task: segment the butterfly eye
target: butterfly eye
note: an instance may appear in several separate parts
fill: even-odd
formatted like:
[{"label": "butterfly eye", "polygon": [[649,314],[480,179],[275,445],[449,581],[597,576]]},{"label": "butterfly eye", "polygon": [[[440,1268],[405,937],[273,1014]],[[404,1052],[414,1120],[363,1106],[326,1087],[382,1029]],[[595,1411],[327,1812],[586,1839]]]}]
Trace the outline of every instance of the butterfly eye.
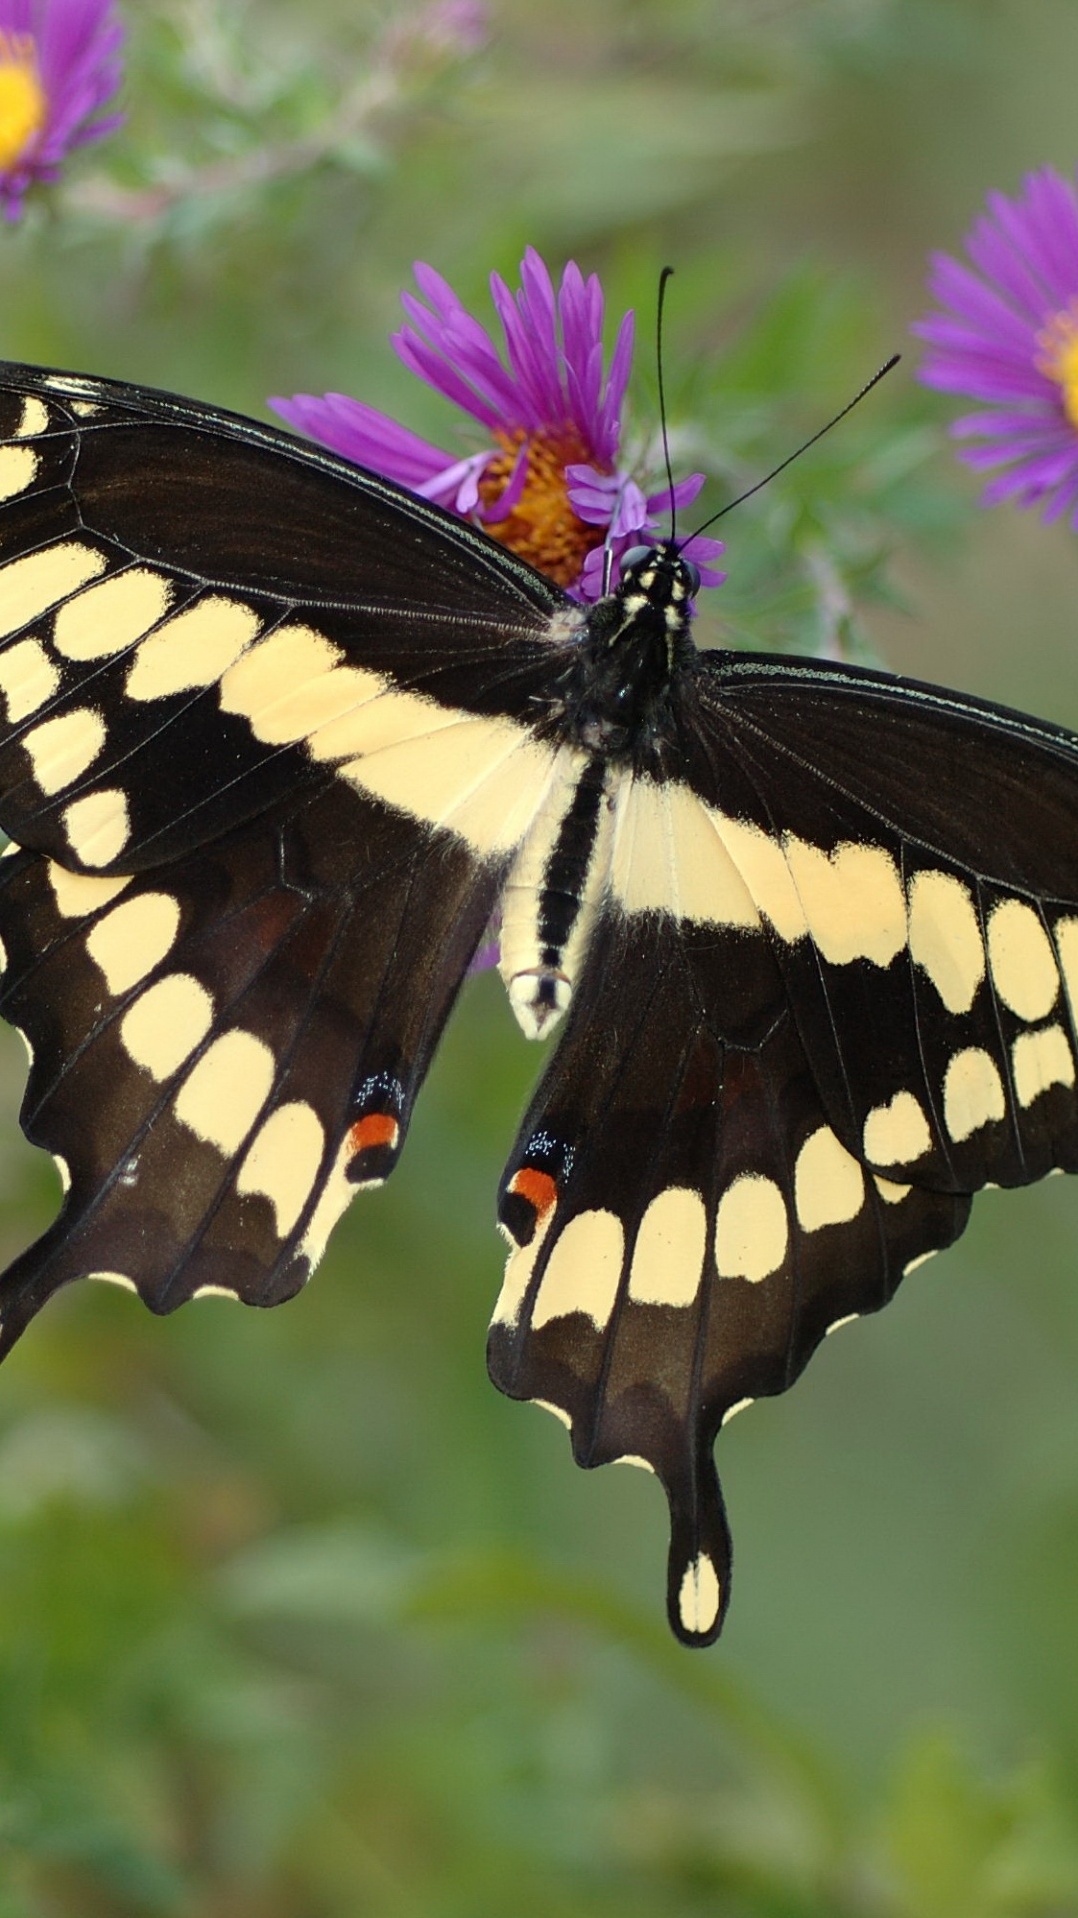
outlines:
[{"label": "butterfly eye", "polygon": [[636,569],[651,558],[653,549],[643,545],[639,545],[630,549],[622,556],[621,563],[622,572]]},{"label": "butterfly eye", "polygon": [[694,596],[700,587],[700,572],[695,563],[682,557],[681,565],[690,594]]}]

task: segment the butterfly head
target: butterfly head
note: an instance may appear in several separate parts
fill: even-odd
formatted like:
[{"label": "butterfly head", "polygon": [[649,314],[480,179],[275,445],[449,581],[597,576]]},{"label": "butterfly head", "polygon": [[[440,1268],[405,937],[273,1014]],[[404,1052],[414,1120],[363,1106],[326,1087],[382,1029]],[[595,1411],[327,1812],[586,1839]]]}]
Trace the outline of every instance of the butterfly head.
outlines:
[{"label": "butterfly head", "polygon": [[629,612],[660,611],[668,630],[685,630],[692,615],[692,602],[700,587],[700,574],[696,564],[684,557],[676,544],[667,542],[656,546],[639,546],[629,549],[622,557],[620,582],[616,596]]}]

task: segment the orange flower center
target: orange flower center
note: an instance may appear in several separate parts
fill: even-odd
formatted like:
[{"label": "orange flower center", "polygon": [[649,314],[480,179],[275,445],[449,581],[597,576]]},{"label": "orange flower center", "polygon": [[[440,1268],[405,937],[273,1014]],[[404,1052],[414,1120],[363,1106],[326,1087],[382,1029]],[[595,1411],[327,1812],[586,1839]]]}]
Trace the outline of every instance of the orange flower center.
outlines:
[{"label": "orange flower center", "polygon": [[498,430],[494,436],[505,451],[493,457],[479,483],[479,494],[486,508],[496,507],[524,447],[527,466],[523,487],[517,502],[503,519],[484,521],[485,530],[558,584],[568,588],[578,579],[587,554],[603,542],[604,528],[584,522],[576,514],[569,500],[565,466],[588,461],[589,451],[574,426],[534,433],[519,428],[510,433]]},{"label": "orange flower center", "polygon": [[1078,295],[1065,309],[1053,315],[1037,336],[1038,357],[1035,363],[1038,370],[1056,381],[1061,388],[1064,410],[1070,423],[1078,428]]},{"label": "orange flower center", "polygon": [[47,107],[46,97],[40,80],[34,39],[28,34],[8,34],[0,31],[0,169],[9,170],[22,158],[44,124]]}]

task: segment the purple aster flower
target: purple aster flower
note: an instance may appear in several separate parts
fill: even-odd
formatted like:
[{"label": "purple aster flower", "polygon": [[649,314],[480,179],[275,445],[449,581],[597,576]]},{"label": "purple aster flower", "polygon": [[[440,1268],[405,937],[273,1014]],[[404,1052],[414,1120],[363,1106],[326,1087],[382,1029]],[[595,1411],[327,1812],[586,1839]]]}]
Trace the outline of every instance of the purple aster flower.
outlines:
[{"label": "purple aster flower", "polygon": [[1023,192],[1014,200],[993,192],[965,245],[976,272],[946,255],[933,255],[930,288],[945,311],[918,324],[914,329],[931,347],[919,376],[929,386],[970,396],[992,409],[963,416],[950,428],[954,437],[982,442],[962,450],[961,457],[977,469],[1007,468],[984,489],[985,504],[1011,499],[1025,507],[1043,502],[1045,521],[1068,515],[1078,527],[1078,198],[1074,184],[1047,166],[1027,176]]},{"label": "purple aster flower", "polygon": [[69,149],[101,137],[120,122],[117,113],[101,118],[101,110],[113,96],[120,82],[123,31],[111,0],[0,0],[0,205],[7,220],[19,219],[24,193],[33,182],[56,180]]},{"label": "purple aster flower", "polygon": [[[505,359],[485,328],[468,313],[450,286],[429,266],[417,263],[414,273],[423,298],[403,294],[407,323],[394,338],[395,349],[406,366],[481,423],[487,442],[481,451],[457,459],[367,405],[341,394],[301,395],[269,402],[296,430],[484,526],[487,531],[580,599],[593,602],[602,592],[607,548],[612,556],[612,582],[626,549],[656,540],[672,499],[665,483],[649,493],[620,456],[621,413],[632,357],[633,314],[621,320],[609,368],[604,370],[602,290],[595,275],[585,280],[575,263],[567,264],[557,293],[541,256],[529,248],[521,265],[521,289],[515,296],[497,274],[491,277],[492,298],[505,335]],[[723,549],[719,540],[697,536],[683,548],[700,569],[704,585],[718,585],[724,576],[710,564]],[[674,487],[673,502],[679,509],[696,498],[705,477],[696,473]]]}]

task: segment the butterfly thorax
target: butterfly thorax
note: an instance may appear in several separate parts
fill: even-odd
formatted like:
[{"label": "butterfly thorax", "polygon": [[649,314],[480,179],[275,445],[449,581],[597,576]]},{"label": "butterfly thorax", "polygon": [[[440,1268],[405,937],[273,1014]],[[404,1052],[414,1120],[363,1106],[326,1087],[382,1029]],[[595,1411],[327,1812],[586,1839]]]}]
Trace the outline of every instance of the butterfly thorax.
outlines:
[{"label": "butterfly thorax", "polygon": [[691,635],[692,595],[697,582],[693,569],[671,545],[633,551],[617,590],[590,608],[563,681],[554,729],[561,738],[613,761],[640,766],[654,754],[671,727],[671,690],[678,677],[696,657]]}]

